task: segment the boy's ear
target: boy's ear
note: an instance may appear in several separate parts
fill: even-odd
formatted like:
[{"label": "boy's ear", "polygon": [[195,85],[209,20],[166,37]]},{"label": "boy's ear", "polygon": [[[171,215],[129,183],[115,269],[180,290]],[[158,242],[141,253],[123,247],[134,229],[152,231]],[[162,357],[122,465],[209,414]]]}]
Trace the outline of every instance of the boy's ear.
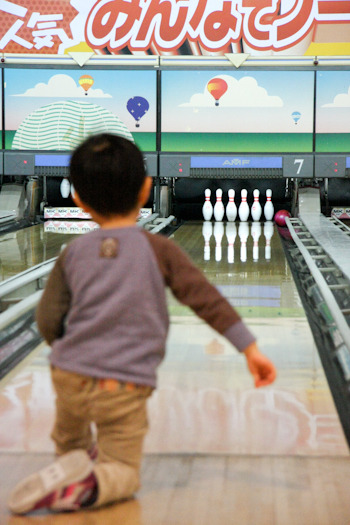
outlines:
[{"label": "boy's ear", "polygon": [[148,201],[150,193],[151,190],[153,185],[153,181],[151,177],[147,176],[145,179],[143,184],[140,190],[139,197],[139,204],[141,208],[147,201]]}]

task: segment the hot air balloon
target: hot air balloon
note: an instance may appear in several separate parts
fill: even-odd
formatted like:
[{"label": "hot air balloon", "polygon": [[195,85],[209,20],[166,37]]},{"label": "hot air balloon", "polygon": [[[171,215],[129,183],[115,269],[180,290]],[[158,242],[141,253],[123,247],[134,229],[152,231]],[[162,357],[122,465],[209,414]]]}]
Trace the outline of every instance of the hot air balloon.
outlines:
[{"label": "hot air balloon", "polygon": [[80,86],[84,89],[85,93],[85,95],[88,95],[88,91],[94,83],[94,82],[93,78],[89,75],[84,75],[79,78],[79,82]]},{"label": "hot air balloon", "polygon": [[136,127],[140,126],[139,122],[140,120],[145,114],[148,110],[149,109],[149,105],[148,101],[144,98],[139,96],[136,96],[129,99],[126,106],[128,111],[132,115],[136,122]]},{"label": "hot air balloon", "polygon": [[291,114],[291,115],[295,123],[296,125],[301,117],[301,113],[297,111],[296,111]]},{"label": "hot air balloon", "polygon": [[208,82],[207,87],[208,90],[210,94],[214,97],[215,101],[215,105],[218,106],[219,104],[219,100],[226,91],[227,91],[228,87],[226,81],[220,78],[213,78]]}]

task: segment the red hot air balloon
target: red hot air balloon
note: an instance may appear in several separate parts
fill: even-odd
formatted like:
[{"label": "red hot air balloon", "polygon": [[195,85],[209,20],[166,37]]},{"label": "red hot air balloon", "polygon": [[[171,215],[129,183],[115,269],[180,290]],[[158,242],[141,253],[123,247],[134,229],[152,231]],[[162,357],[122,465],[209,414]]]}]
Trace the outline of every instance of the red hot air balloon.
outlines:
[{"label": "red hot air balloon", "polygon": [[226,81],[220,78],[213,78],[208,82],[207,87],[208,90],[215,100],[215,105],[218,106],[219,104],[219,100],[226,91],[227,91],[228,87]]}]

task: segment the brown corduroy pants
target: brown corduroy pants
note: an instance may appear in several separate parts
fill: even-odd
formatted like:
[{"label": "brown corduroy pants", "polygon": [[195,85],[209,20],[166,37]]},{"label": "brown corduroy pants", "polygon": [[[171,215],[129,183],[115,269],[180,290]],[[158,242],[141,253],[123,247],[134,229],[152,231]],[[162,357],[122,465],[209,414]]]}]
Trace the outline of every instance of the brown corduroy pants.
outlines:
[{"label": "brown corduroy pants", "polygon": [[92,422],[96,425],[97,433],[98,459],[94,468],[94,472],[98,481],[98,498],[93,507],[127,498],[133,495],[140,485],[140,467],[142,456],[142,448],[143,440],[148,428],[146,400],[151,395],[153,388],[118,382],[112,379],[103,380],[65,371],[52,366],[52,379],[56,394],[56,418],[53,431],[51,435],[56,445],[56,451],[58,456],[75,449],[89,450],[93,442],[91,427]]}]

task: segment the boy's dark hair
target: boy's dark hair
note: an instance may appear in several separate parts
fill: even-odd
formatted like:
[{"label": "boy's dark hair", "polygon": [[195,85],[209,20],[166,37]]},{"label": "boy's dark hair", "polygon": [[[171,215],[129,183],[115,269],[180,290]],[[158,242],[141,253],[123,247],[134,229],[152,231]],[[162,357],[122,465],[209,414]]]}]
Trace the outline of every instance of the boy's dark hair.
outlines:
[{"label": "boy's dark hair", "polygon": [[83,142],[73,153],[70,163],[70,180],[82,201],[98,213],[104,216],[109,216],[115,214],[125,215],[136,207],[138,195],[146,176],[143,155],[134,143],[120,136],[105,133],[92,136]]}]

